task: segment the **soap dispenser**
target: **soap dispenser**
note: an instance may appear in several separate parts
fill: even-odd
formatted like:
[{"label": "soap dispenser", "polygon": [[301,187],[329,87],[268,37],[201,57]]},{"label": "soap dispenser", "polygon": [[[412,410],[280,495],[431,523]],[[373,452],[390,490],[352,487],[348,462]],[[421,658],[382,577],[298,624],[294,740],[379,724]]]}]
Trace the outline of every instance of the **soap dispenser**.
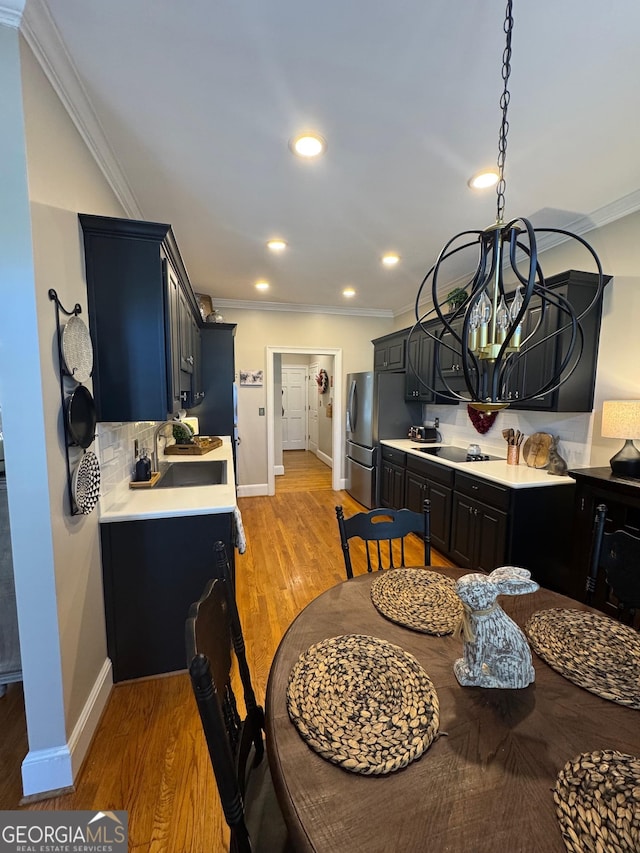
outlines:
[{"label": "soap dispenser", "polygon": [[143,482],[151,480],[151,464],[147,454],[147,450],[143,447],[142,452],[135,465],[135,478],[136,482]]}]

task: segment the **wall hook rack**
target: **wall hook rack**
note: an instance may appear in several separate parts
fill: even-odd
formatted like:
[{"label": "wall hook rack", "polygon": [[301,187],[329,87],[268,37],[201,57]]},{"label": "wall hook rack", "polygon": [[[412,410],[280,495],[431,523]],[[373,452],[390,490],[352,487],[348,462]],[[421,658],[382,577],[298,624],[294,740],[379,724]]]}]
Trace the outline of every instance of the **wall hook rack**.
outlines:
[{"label": "wall hook rack", "polygon": [[[87,342],[75,340],[77,365],[69,366],[69,354],[63,353],[63,332],[60,321],[61,313],[69,318],[77,317],[83,310],[78,302],[70,312],[63,306],[55,290],[50,288],[48,292],[50,300],[54,301],[56,310],[56,328],[61,406],[62,406],[68,493],[70,511],[72,515],[87,514],[95,507],[99,493],[100,472],[98,460],[94,453],[86,454],[86,448],[93,442],[95,435],[95,409],[92,394],[81,384],[91,373],[93,356],[87,330],[82,321],[76,320],[75,324],[83,329],[87,336]],[[75,481],[82,472],[82,495],[79,499],[72,475],[69,454],[69,446],[80,446],[85,454],[78,466]],[[66,373],[77,386],[70,397],[66,398],[64,379]],[[80,419],[76,415],[76,411],[80,411]]]}]

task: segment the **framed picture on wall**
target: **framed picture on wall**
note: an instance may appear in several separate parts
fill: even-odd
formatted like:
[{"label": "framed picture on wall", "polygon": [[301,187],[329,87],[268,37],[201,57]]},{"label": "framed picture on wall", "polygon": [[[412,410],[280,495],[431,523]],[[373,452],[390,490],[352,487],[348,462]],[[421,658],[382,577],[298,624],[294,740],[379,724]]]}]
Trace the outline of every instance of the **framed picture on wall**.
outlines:
[{"label": "framed picture on wall", "polygon": [[252,386],[257,387],[263,385],[263,370],[239,370],[240,380],[240,386]]}]

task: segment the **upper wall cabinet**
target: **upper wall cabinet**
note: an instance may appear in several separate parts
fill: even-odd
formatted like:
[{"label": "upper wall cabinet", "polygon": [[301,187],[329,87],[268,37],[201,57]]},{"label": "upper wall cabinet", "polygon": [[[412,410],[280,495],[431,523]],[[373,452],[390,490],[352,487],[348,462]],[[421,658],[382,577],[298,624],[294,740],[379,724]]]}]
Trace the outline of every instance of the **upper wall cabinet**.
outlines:
[{"label": "upper wall cabinet", "polygon": [[405,353],[407,334],[407,329],[373,340],[374,348],[374,370],[379,372],[382,371],[392,371],[397,372],[405,370]]},{"label": "upper wall cabinet", "polygon": [[93,381],[98,420],[107,422],[161,420],[174,411],[194,405],[202,389],[198,388],[200,330],[198,324],[199,310],[170,225],[80,214],[79,218],[84,234],[89,320],[95,351]]},{"label": "upper wall cabinet", "polygon": [[[570,340],[570,328],[557,335],[552,334],[567,324],[567,317],[556,308],[548,309],[532,341],[551,337],[531,352],[513,372],[505,390],[513,409],[550,411],[555,412],[591,412],[593,407],[602,307],[602,300],[582,319],[583,345],[581,358],[571,376],[558,388],[535,398],[520,402],[521,397],[540,387],[545,377],[551,376],[564,357]],[[571,270],[547,279],[546,284],[572,305],[577,314],[584,311],[593,299],[597,286],[597,274]],[[541,308],[540,301],[534,297],[530,303],[522,334],[523,341],[535,329],[540,318]],[[605,283],[610,282],[611,276],[605,276]]]}]

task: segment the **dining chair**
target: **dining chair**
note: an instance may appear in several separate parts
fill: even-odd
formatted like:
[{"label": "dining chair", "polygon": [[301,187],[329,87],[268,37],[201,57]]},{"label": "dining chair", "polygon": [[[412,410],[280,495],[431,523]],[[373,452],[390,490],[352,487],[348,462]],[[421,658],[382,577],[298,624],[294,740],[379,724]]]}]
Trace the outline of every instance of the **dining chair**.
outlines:
[{"label": "dining chair", "polygon": [[405,566],[405,537],[410,533],[416,533],[424,541],[424,565],[429,565],[431,557],[430,534],[430,500],[424,500],[423,513],[418,513],[408,509],[377,508],[345,518],[342,505],[336,506],[336,513],[345,564],[347,579],[353,578],[353,572],[349,540],[355,537],[363,540],[366,554],[367,572]]},{"label": "dining chair", "polygon": [[607,533],[605,529],[607,510],[606,504],[599,504],[596,509],[593,531],[589,572],[586,583],[586,603],[591,605],[600,569],[604,570],[604,578],[616,600],[617,618],[630,624],[634,624],[636,612],[640,605],[640,538],[623,529]]},{"label": "dining chair", "polygon": [[[289,851],[286,827],[274,792],[264,747],[264,710],[257,703],[252,685],[238,612],[230,580],[230,569],[223,542],[215,544],[215,577],[208,581],[199,600],[191,605],[186,623],[186,648],[188,669],[226,822],[230,828],[230,853],[276,853]],[[245,718],[241,716],[232,683],[232,659],[234,655],[244,696]]]}]

